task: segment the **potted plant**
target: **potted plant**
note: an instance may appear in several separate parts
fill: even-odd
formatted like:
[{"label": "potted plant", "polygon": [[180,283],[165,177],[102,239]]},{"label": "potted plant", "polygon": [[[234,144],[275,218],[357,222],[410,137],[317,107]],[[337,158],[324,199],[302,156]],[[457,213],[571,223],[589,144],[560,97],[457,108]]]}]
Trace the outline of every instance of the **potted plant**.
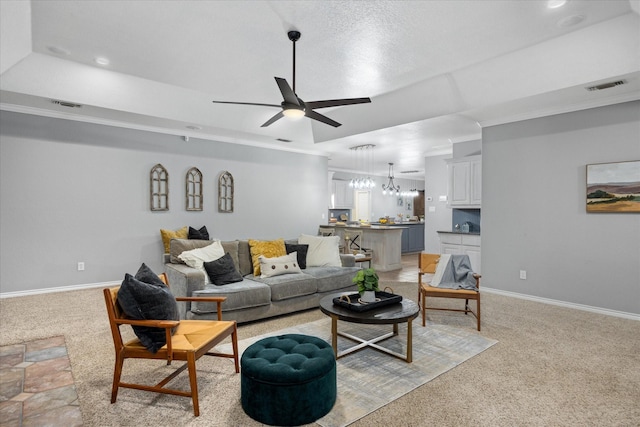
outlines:
[{"label": "potted plant", "polygon": [[377,274],[373,268],[366,268],[358,271],[356,275],[352,280],[357,286],[359,294],[360,293],[362,302],[375,302],[376,299],[375,292],[379,290],[379,279]]}]

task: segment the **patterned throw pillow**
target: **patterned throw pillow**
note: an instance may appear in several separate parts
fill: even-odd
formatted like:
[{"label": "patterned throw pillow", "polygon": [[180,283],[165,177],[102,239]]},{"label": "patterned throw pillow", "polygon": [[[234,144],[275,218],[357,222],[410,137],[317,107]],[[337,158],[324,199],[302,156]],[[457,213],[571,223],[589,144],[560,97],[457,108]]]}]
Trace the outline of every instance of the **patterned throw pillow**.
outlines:
[{"label": "patterned throw pillow", "polygon": [[306,261],[309,245],[303,244],[295,244],[285,243],[286,250],[287,254],[294,253],[292,252],[297,252],[297,259],[300,269],[306,269]]},{"label": "patterned throw pillow", "polygon": [[[117,301],[128,317],[137,320],[179,320],[178,310],[176,301],[170,290],[154,272],[143,263],[134,277],[127,273],[118,292]],[[150,352],[155,353],[166,344],[166,336],[165,329],[137,326],[133,326],[133,330],[140,341]]]},{"label": "patterned throw pillow", "polygon": [[249,243],[253,266],[253,272],[254,276],[260,276],[261,273],[260,268],[260,263],[258,257],[262,255],[268,258],[279,257],[287,254],[284,242],[284,239],[279,239],[271,241],[267,241],[251,240],[250,238]]},{"label": "patterned throw pillow", "polygon": [[160,231],[162,240],[164,245],[164,253],[170,253],[170,243],[171,239],[187,239],[188,235],[188,227],[186,226],[182,228],[174,231],[170,230],[161,229]]},{"label": "patterned throw pillow", "polygon": [[270,258],[260,255],[259,258],[261,273],[261,278],[271,277],[286,274],[300,273],[301,271],[297,261],[297,256],[296,252],[294,252],[280,257]]}]

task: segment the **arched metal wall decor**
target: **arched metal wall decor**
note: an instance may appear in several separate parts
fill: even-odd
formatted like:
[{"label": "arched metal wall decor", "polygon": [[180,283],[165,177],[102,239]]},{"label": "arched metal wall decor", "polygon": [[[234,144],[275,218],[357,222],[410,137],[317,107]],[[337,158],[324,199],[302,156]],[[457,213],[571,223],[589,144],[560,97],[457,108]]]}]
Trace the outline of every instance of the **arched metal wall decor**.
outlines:
[{"label": "arched metal wall decor", "polygon": [[198,168],[193,167],[187,171],[186,178],[186,211],[203,211],[203,185],[202,174]]},{"label": "arched metal wall decor", "polygon": [[166,169],[161,164],[157,164],[150,170],[150,207],[151,211],[169,211],[169,175]]},{"label": "arched metal wall decor", "polygon": [[220,176],[218,182],[218,211],[224,213],[229,213],[233,212],[234,208],[234,182],[233,177],[229,171],[223,171]]}]

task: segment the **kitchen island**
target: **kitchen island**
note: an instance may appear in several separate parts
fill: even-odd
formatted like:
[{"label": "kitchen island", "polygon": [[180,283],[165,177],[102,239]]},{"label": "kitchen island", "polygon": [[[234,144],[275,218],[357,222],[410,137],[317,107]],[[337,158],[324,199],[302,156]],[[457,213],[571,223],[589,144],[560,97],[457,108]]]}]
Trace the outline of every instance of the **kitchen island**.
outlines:
[{"label": "kitchen island", "polygon": [[[402,254],[420,252],[425,249],[424,226],[424,222],[412,221],[402,221],[404,222],[387,224],[387,226],[394,227],[403,227],[401,246],[401,250]],[[372,223],[372,225],[382,225],[379,223]]]},{"label": "kitchen island", "polygon": [[401,251],[402,232],[407,227],[397,226],[369,226],[351,225],[343,226],[331,224],[327,225],[320,225],[320,232],[324,234],[330,234],[339,236],[344,245],[348,248],[358,247],[350,243],[354,241],[358,246],[372,250],[372,256],[371,267],[381,272],[397,270],[402,268]]}]

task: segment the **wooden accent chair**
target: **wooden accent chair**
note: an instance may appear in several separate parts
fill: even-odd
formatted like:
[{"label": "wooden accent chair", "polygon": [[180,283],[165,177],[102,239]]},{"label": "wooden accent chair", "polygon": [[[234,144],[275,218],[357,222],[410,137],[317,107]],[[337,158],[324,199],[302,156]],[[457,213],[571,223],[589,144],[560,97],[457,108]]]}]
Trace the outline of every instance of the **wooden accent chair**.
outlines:
[{"label": "wooden accent chair", "polygon": [[[117,298],[119,287],[103,289],[116,355],[111,400],[115,404],[119,388],[123,387],[159,393],[170,394],[192,398],[194,415],[199,416],[198,394],[195,361],[204,355],[233,358],[235,363],[235,371],[239,374],[239,365],[237,339],[237,326],[235,321],[222,321],[221,303],[227,298],[221,297],[197,297],[199,301],[217,302],[218,321],[192,320],[136,320],[128,319],[118,303]],[[122,382],[121,377],[124,360],[128,358],[155,359],[162,359],[167,360],[167,366],[175,359],[187,362],[154,386]],[[132,325],[162,328],[166,329],[167,344],[161,348],[154,354],[147,350],[137,338],[127,342],[123,342],[120,325]],[[185,369],[189,369],[190,391],[184,391],[168,388],[164,386]],[[233,354],[213,352],[209,351],[230,335],[232,340]],[[176,301],[193,301],[196,297],[177,297]],[[168,285],[166,276],[163,272],[160,276],[164,283]],[[176,327],[175,333],[171,335],[171,329]]]},{"label": "wooden accent chair", "polygon": [[[464,309],[440,308],[432,307],[428,307],[431,310],[438,310],[455,311],[473,314],[477,320],[477,330],[481,331],[481,316],[480,293],[479,289],[481,276],[477,274],[472,275],[476,280],[476,285],[478,291],[463,289],[450,289],[433,287],[426,283],[422,283],[423,274],[434,274],[436,270],[437,264],[440,258],[440,254],[421,253],[419,259],[418,288],[419,292],[418,299],[422,314],[422,326],[426,326],[425,311],[427,309],[426,298],[431,298],[435,297],[448,298],[465,299],[465,304]],[[476,312],[472,311],[469,305],[469,300],[476,300]]]}]

